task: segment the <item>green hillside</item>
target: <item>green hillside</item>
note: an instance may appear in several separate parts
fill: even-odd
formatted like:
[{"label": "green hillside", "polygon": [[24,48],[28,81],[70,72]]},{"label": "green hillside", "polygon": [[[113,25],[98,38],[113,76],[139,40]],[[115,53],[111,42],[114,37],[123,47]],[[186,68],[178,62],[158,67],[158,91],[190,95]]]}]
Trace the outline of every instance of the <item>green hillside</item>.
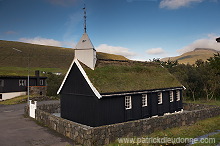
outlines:
[{"label": "green hillside", "polygon": [[[66,48],[49,46],[40,45],[24,43],[20,42],[8,41],[0,40],[0,75],[27,75],[28,57],[29,59],[30,74],[34,74],[34,70],[39,70],[49,72],[60,72],[65,73],[73,59],[74,55],[74,50],[70,48]],[[105,53],[97,52],[97,55],[98,59],[109,59],[126,60],[128,59],[123,56],[110,54]],[[22,52],[16,51],[17,50],[15,49],[23,51]]]},{"label": "green hillside", "polygon": [[160,60],[163,61],[167,61],[169,59],[173,61],[178,60],[179,63],[188,64],[194,64],[196,60],[201,59],[204,61],[205,61],[209,58],[214,56],[212,55],[218,52],[217,51],[213,49],[198,48],[193,51],[188,52],[176,57],[164,58]]}]

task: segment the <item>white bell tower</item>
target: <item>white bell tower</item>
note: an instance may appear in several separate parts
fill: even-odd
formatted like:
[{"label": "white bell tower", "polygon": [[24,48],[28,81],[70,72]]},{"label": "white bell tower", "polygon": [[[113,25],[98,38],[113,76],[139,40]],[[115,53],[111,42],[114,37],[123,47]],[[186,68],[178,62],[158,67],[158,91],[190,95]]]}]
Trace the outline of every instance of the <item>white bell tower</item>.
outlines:
[{"label": "white bell tower", "polygon": [[80,40],[77,44],[75,50],[75,58],[82,62],[83,63],[87,66],[94,70],[97,58],[96,57],[96,50],[95,50],[93,45],[90,39],[89,38],[88,34],[86,32],[86,9],[84,6],[83,10],[84,8],[84,33]]}]

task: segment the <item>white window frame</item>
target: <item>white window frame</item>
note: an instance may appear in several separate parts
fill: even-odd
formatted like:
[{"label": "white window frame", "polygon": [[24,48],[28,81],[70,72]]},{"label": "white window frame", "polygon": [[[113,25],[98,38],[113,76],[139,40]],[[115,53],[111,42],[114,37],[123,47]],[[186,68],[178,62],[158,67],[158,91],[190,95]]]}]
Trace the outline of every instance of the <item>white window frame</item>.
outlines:
[{"label": "white window frame", "polygon": [[180,91],[178,89],[176,92],[176,101],[180,101]]},{"label": "white window frame", "polygon": [[125,96],[125,109],[127,110],[132,108],[132,105],[131,96]]},{"label": "white window frame", "polygon": [[163,96],[162,92],[158,92],[158,104],[162,104],[163,103],[162,99],[163,101]]},{"label": "white window frame", "polygon": [[142,107],[146,107],[148,104],[148,100],[147,102],[148,98],[147,94],[143,94],[142,97]]},{"label": "white window frame", "polygon": [[4,87],[4,80],[0,80],[0,87]]},{"label": "white window frame", "polygon": [[44,85],[44,80],[40,80],[40,85]]},{"label": "white window frame", "polygon": [[174,100],[174,92],[173,91],[169,91],[170,102],[173,102]]},{"label": "white window frame", "polygon": [[26,80],[19,80],[19,86],[26,86]]}]

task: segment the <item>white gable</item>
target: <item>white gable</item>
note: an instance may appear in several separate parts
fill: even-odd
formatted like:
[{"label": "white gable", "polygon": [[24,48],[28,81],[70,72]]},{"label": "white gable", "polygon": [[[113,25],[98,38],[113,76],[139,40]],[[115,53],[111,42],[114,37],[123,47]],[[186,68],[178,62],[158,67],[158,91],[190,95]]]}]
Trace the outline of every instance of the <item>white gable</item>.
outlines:
[{"label": "white gable", "polygon": [[60,93],[64,85],[66,80],[67,80],[69,74],[72,68],[74,63],[76,64],[83,76],[93,92],[98,98],[99,99],[102,97],[95,87],[93,85],[88,77],[86,73],[82,67],[77,59],[74,59],[69,68],[67,73],[66,74],[64,79],[58,91],[57,90],[57,94],[61,94]]}]

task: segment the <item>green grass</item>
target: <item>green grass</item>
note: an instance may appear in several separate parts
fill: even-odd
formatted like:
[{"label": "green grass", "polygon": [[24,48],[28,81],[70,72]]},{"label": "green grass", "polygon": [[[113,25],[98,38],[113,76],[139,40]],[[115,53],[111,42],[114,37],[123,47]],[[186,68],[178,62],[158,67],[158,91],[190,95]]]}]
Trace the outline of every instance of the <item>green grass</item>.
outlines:
[{"label": "green grass", "polygon": [[99,61],[94,71],[84,66],[84,68],[88,76],[93,84],[100,93],[121,92],[131,91],[135,91],[151,89],[167,88],[172,87],[179,87],[182,85],[176,79],[176,78],[169,73],[167,69],[161,67],[160,64],[154,63],[132,62],[134,61],[123,62]]},{"label": "green grass", "polygon": [[212,135],[206,138],[213,138],[216,140],[214,141],[216,142],[207,144],[199,142],[195,144],[192,145],[195,146],[218,146],[216,145],[220,143],[220,133],[217,134],[213,135]]},{"label": "green grass", "polygon": [[[200,121],[195,123],[195,124],[188,126],[184,126],[168,129],[160,131],[157,131],[149,135],[143,136],[144,137],[153,138],[157,137],[164,138],[162,137],[175,138],[179,138],[177,137],[186,138],[194,138],[213,132],[217,130],[220,130],[220,116],[216,116],[218,117],[215,117]],[[120,144],[117,142],[115,142],[107,146],[114,146],[118,145],[122,146],[123,145],[127,146],[132,145],[137,145],[135,144]],[[211,136],[212,138],[216,138],[216,143],[219,142],[220,138],[220,135],[219,134]],[[138,144],[142,146],[148,146],[153,144]],[[154,145],[156,145],[155,143]],[[158,145],[160,145],[159,143]]]},{"label": "green grass", "polygon": [[107,59],[120,60],[129,60],[125,57],[120,55],[117,55],[111,54],[100,52],[97,53],[97,58],[100,59]]},{"label": "green grass", "polygon": [[[0,77],[1,75],[5,76],[3,75],[18,76],[27,76],[28,72],[28,68],[22,67],[0,67]],[[67,70],[66,69],[56,68],[43,68],[33,67],[35,68],[31,67],[33,68],[29,68],[29,72],[30,76],[34,76],[35,74],[35,72],[36,70],[48,72],[62,72],[60,73],[65,74]],[[40,75],[43,76],[43,74]]]},{"label": "green grass", "polygon": [[184,100],[185,103],[189,103],[200,104],[213,105],[220,106],[220,100],[213,100],[209,101],[205,100],[198,100],[194,101],[190,100]]},{"label": "green grass", "polygon": [[[51,70],[55,72],[66,72],[69,67],[74,57],[74,50],[75,49],[50,46],[31,44],[19,42],[10,41],[6,41],[0,40],[0,67],[4,67],[0,69],[0,75],[12,75],[10,74],[19,75],[23,75],[27,69],[28,63],[28,59],[29,61],[29,65],[31,69],[38,68],[45,70]],[[124,56],[97,52],[97,57],[101,59],[107,59],[128,60]],[[23,52],[19,52],[15,50],[12,49],[15,48],[22,51]],[[19,70],[24,68],[24,71]],[[28,58],[29,55],[29,60]]]},{"label": "green grass", "polygon": [[[28,96],[26,95],[22,95],[24,96],[19,96],[14,98],[2,101],[0,101],[0,104],[7,105],[12,105],[22,103],[28,102],[27,101]],[[30,96],[30,98],[32,97],[34,96]]]},{"label": "green grass", "polygon": [[[8,41],[1,41],[0,39],[0,49],[1,47],[0,57],[1,63],[0,61],[0,66],[3,67],[13,66],[18,67],[27,67],[28,65],[28,59],[30,67],[49,68],[68,68],[74,56],[74,50],[69,48],[65,48],[48,46],[32,44],[18,42]],[[15,48],[22,51],[23,52],[18,52],[18,51],[11,49]],[[29,60],[28,58],[29,55]]]},{"label": "green grass", "polygon": [[[22,95],[24,96],[19,96],[11,99],[3,100],[5,101],[0,101],[0,104],[5,105],[11,105],[23,103],[27,103],[28,96],[26,95]],[[37,97],[33,95],[30,95],[30,100],[40,101],[45,100],[56,100],[60,98],[56,97]]]}]

